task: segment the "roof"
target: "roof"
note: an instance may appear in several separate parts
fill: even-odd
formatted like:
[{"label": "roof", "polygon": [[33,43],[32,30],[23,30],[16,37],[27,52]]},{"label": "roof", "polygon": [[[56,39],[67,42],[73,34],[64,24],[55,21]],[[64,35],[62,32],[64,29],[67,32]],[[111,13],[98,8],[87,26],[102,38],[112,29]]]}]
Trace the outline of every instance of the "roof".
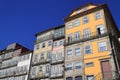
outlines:
[{"label": "roof", "polygon": [[59,26],[50,28],[46,30],[40,32],[34,35],[36,36],[40,35],[52,30],[60,28],[65,26],[66,25],[61,25]]}]

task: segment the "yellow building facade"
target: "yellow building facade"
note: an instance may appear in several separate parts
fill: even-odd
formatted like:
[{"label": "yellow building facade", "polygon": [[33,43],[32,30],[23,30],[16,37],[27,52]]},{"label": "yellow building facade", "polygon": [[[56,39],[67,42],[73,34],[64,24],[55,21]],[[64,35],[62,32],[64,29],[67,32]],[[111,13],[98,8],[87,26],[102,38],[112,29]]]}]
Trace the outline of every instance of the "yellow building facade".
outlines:
[{"label": "yellow building facade", "polygon": [[[120,35],[116,33],[120,31],[117,30],[116,32],[115,26],[116,27],[115,25],[109,22],[109,23],[107,22],[111,20],[111,16],[106,16],[111,13],[109,13],[109,12],[106,4],[101,5],[97,5],[90,3],[89,3],[72,11],[70,15],[66,18],[65,19],[65,28],[66,34],[65,32],[66,43],[65,48],[66,46],[66,51],[65,66],[67,70],[65,72],[65,79],[68,80],[93,80],[114,79],[115,77],[115,73],[119,66],[116,69],[116,62],[114,65],[114,59],[111,55],[112,51],[111,44],[112,46],[111,41],[109,29],[111,32],[115,32],[113,34],[115,34]],[[76,54],[80,53],[81,54],[78,60],[77,59],[74,55],[74,54],[78,53]],[[79,46],[76,44],[80,44],[79,50],[77,51],[74,45]],[[79,63],[79,66],[75,66],[76,64],[75,65],[76,60],[77,62],[81,62],[81,66]],[[76,71],[81,70],[82,68],[82,71],[77,72],[79,74],[76,74]],[[80,59],[81,55],[83,58]],[[71,56],[71,57],[68,56],[72,55]],[[71,49],[69,49],[70,47]],[[71,50],[71,52],[69,51]],[[75,61],[74,59],[75,57]],[[71,66],[70,64],[71,62]],[[67,52],[68,51],[70,52]],[[70,59],[72,60],[69,60]],[[67,66],[68,65],[70,66]]]}]

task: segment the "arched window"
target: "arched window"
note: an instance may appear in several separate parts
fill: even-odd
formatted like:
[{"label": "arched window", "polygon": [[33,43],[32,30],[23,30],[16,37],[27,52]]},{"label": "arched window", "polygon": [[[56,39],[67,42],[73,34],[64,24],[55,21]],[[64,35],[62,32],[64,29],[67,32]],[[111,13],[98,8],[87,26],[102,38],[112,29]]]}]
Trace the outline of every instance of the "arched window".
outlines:
[{"label": "arched window", "polygon": [[73,77],[67,77],[66,80],[73,80]]}]

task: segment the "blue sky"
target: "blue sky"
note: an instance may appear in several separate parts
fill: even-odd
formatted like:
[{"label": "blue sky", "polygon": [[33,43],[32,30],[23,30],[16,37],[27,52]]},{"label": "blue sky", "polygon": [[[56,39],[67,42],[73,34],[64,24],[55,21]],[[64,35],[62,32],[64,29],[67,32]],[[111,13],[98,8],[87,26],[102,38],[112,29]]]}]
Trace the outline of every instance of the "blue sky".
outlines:
[{"label": "blue sky", "polygon": [[120,0],[0,0],[0,49],[2,49],[6,47],[7,45],[12,43],[15,42],[19,43],[25,46],[30,49],[33,49],[34,42],[35,38],[34,34],[38,33],[39,32],[47,29],[51,27],[60,26],[58,25],[64,24],[64,18],[75,8],[85,4],[89,2],[94,2],[92,3],[98,4],[107,3],[110,9],[114,19],[116,23],[120,30],[120,10],[119,8]]}]

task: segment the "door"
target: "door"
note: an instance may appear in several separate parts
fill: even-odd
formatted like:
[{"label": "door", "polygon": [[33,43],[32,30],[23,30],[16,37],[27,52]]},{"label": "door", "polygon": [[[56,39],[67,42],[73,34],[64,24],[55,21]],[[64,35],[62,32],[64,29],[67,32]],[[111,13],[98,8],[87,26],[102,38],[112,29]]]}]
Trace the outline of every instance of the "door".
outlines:
[{"label": "door", "polygon": [[97,28],[98,35],[100,35],[104,34],[105,30],[104,32],[104,26],[102,25],[98,25]]},{"label": "door", "polygon": [[102,72],[104,80],[105,79],[111,79],[112,77],[111,66],[109,60],[105,61],[102,61],[101,64]]}]

